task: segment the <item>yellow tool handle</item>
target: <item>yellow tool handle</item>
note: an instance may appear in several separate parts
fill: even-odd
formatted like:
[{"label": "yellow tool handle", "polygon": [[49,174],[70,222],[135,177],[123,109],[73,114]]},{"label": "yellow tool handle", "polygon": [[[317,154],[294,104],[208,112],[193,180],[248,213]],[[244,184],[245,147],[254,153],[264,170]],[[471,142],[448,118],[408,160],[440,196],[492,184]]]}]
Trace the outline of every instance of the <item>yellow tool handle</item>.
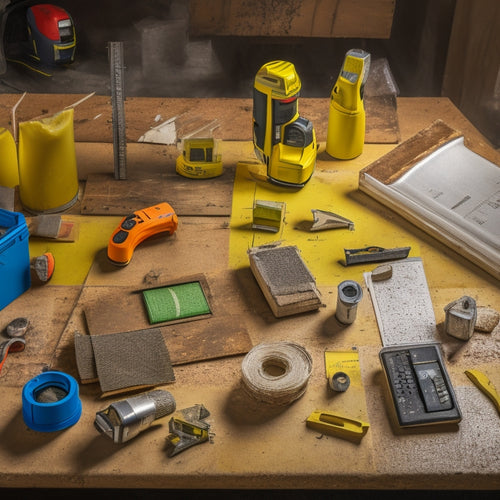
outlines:
[{"label": "yellow tool handle", "polygon": [[483,373],[478,370],[470,369],[472,370],[466,370],[465,373],[474,384],[487,396],[492,400],[497,410],[500,415],[500,396],[491,382],[487,376]]}]

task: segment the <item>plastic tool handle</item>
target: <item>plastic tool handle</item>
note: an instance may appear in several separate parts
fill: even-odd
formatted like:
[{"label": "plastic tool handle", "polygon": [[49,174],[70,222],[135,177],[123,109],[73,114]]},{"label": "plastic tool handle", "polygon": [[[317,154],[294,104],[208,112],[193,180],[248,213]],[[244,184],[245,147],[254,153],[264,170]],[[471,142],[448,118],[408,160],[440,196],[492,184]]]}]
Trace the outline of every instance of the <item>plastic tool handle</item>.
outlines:
[{"label": "plastic tool handle", "polygon": [[497,410],[500,415],[500,396],[491,382],[486,375],[478,370],[472,370],[466,370],[465,373],[474,384],[487,396],[492,400]]}]

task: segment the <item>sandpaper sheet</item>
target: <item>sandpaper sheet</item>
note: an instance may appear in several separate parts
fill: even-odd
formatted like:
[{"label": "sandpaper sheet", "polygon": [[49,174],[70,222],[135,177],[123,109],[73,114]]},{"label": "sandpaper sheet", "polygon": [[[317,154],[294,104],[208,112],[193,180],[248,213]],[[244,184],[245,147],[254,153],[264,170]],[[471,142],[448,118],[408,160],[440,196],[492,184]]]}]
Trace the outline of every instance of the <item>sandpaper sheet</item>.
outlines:
[{"label": "sandpaper sheet", "polygon": [[383,346],[437,342],[437,330],[434,312],[422,261],[419,257],[389,263],[393,270],[392,277],[382,281],[372,281],[370,272],[364,274],[366,284],[369,290],[377,321]]},{"label": "sandpaper sheet", "polygon": [[170,360],[169,353],[160,330],[156,329],[149,329],[140,331],[120,333],[111,335],[98,335],[90,336],[98,379],[103,394],[107,395],[139,388],[155,386],[175,382],[175,377]]}]

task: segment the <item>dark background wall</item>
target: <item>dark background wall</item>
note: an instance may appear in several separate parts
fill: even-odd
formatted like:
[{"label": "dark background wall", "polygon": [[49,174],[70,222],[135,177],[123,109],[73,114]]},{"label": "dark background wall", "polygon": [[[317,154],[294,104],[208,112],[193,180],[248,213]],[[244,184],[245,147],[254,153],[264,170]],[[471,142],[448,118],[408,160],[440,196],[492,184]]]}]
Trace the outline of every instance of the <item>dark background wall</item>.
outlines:
[{"label": "dark background wall", "polygon": [[[159,96],[249,96],[254,74],[263,63],[276,58],[294,61],[303,82],[303,95],[312,97],[327,96],[337,76],[346,51],[355,47],[362,48],[372,53],[372,59],[383,57],[387,59],[402,96],[414,95],[427,96],[440,94],[448,41],[453,15],[455,0],[421,0],[417,2],[397,1],[391,38],[387,40],[368,39],[318,38],[295,38],[287,36],[271,38],[231,37],[193,38],[188,35],[189,19],[187,0],[145,0],[138,2],[127,2],[115,0],[57,0],[56,4],[66,9],[73,18],[77,33],[77,59],[67,72],[55,72],[51,78],[31,74],[26,68],[9,68],[9,74],[3,75],[2,82],[18,87],[22,90],[57,92],[66,87],[68,91],[81,92],[106,90],[107,66],[107,41],[124,41],[128,95]],[[422,54],[422,42],[428,38],[431,46],[428,54]]]},{"label": "dark background wall", "polygon": [[[497,0],[396,0],[390,39],[312,38],[295,38],[288,36],[270,38],[217,36],[197,38],[189,34],[189,0],[144,0],[135,2],[114,0],[57,0],[57,4],[66,9],[73,17],[77,33],[77,53],[75,63],[63,70],[50,70],[51,76],[44,76],[13,62],[9,63],[7,72],[0,76],[0,92],[61,92],[110,94],[107,46],[108,41],[124,41],[125,91],[128,96],[200,97],[250,97],[254,75],[261,65],[274,58],[293,61],[303,82],[302,93],[304,97],[329,96],[347,50],[356,47],[370,52],[372,60],[383,59],[389,66],[400,96],[442,96],[450,39],[457,5],[470,3],[485,12],[487,4],[496,6]],[[491,116],[490,100],[482,111],[476,106],[468,108],[456,99],[455,104],[461,109],[467,109],[466,115],[496,147],[500,147],[500,103],[497,95],[496,105],[499,109],[487,123],[482,117],[486,112]],[[481,60],[481,66],[495,65],[500,78],[498,53],[495,61]],[[461,84],[448,74],[447,80],[456,88]],[[500,27],[493,22],[491,30],[500,37]],[[499,19],[500,11],[498,4],[492,15]],[[464,31],[462,39],[472,35]]]}]

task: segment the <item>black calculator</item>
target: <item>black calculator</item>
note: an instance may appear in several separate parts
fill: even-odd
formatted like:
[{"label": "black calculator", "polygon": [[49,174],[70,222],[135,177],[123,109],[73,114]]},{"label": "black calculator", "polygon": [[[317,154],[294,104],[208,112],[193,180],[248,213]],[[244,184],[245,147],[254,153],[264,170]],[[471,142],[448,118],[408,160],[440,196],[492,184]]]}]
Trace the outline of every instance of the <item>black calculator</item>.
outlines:
[{"label": "black calculator", "polygon": [[385,347],[380,351],[379,355],[389,387],[395,409],[398,422],[401,427],[408,427],[446,423],[456,423],[461,421],[461,413],[447,372],[442,358],[439,344],[431,343]]}]

